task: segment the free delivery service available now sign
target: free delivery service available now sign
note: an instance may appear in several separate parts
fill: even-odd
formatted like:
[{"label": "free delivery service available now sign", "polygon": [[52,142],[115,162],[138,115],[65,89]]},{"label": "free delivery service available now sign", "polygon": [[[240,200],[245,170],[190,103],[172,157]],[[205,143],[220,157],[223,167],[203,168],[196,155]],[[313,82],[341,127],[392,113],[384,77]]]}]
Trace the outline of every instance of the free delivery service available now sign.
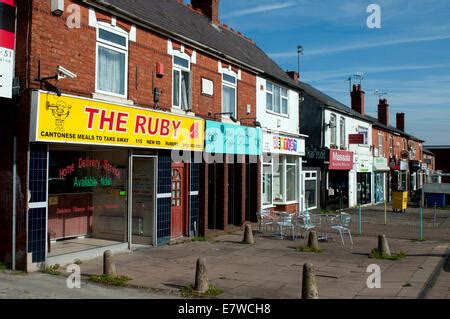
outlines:
[{"label": "free delivery service available now sign", "polygon": [[117,146],[198,151],[204,151],[204,120],[195,118],[179,116],[147,109],[118,105],[100,101],[63,95],[59,97],[52,93],[34,91],[32,101],[31,140],[37,142],[46,142],[84,144]]}]

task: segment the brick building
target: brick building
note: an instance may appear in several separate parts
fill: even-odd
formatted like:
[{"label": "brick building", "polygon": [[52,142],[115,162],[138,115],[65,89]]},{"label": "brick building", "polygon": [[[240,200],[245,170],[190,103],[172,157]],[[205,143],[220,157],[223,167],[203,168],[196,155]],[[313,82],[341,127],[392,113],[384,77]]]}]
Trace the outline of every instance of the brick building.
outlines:
[{"label": "brick building", "polygon": [[[13,100],[3,100],[5,125],[1,127],[3,156],[0,160],[2,204],[0,258],[22,269],[31,269],[46,261],[54,263],[73,258],[82,251],[82,256],[99,254],[107,247],[113,250],[130,249],[134,244],[161,245],[183,236],[205,235],[209,230],[222,229],[256,219],[256,213],[261,207],[261,156],[262,131],[257,122],[257,76],[294,93],[287,98],[290,112],[298,114],[297,84],[248,38],[219,22],[218,0],[192,1],[188,6],[177,0],[147,1],[65,1],[62,8],[53,0],[17,0],[16,76],[20,84],[20,91]],[[14,206],[12,173],[13,153],[17,154],[17,179]],[[286,209],[286,204],[299,205],[301,188],[298,182],[294,201],[282,203],[281,209]],[[298,138],[298,116],[294,130],[279,133]],[[296,163],[295,171],[300,177],[301,165]],[[280,103],[285,106],[282,93]]]}]

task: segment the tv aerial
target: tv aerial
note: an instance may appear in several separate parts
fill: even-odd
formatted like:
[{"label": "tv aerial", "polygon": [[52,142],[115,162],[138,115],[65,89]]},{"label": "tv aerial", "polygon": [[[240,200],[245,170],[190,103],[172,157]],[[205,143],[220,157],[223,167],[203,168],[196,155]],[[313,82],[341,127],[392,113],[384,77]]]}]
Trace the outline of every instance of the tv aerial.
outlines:
[{"label": "tv aerial", "polygon": [[380,92],[377,88],[374,93],[374,95],[378,97],[378,101],[379,99],[380,101],[383,96],[387,96],[389,94],[386,92]]}]

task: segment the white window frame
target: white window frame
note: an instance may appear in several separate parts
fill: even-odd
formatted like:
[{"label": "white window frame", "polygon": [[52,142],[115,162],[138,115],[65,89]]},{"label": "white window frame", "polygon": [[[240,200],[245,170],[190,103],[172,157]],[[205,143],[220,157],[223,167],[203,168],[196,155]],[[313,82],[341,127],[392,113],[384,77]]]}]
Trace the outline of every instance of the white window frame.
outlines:
[{"label": "white window frame", "polygon": [[369,128],[362,126],[358,126],[357,132],[364,135],[364,143],[359,145],[368,145],[369,143]]},{"label": "white window frame", "polygon": [[383,137],[384,137],[382,132],[379,132],[378,135],[378,147],[379,155],[380,157],[384,157],[383,148]]},{"label": "white window frame", "polygon": [[[178,106],[174,104],[174,82],[173,77],[172,80],[172,108],[185,111],[188,111],[192,109],[192,84],[191,61],[191,57],[184,53],[180,51],[173,51],[172,64],[172,77],[175,70],[180,73],[180,79],[178,84],[179,88],[179,95],[180,93],[179,99],[180,105]],[[181,78],[182,72],[189,72],[189,101],[188,110],[183,110],[181,102]],[[175,63],[175,57],[177,57],[188,61],[188,69]]]},{"label": "white window frame", "polygon": [[[274,164],[272,160],[272,201],[273,205],[287,205],[294,204],[299,202],[298,194],[299,186],[299,158],[295,156],[289,155],[279,155],[279,160],[276,164],[282,166],[280,174],[281,194],[284,200],[280,201],[275,200],[273,183],[274,169]],[[295,199],[288,201],[287,198],[287,166],[295,166]],[[295,158],[295,163],[287,163],[287,157],[289,156]],[[281,180],[281,179],[283,179],[283,184]],[[281,177],[284,176],[284,178]]]},{"label": "white window frame", "polygon": [[[112,26],[106,23],[102,22],[98,22],[96,29],[96,49],[95,82],[95,92],[106,95],[122,98],[127,98],[128,94],[128,70],[129,42],[129,34],[124,30],[116,26]],[[98,89],[98,67],[99,63],[98,58],[98,52],[100,46],[110,50],[125,54],[124,94],[119,94]],[[120,45],[100,38],[100,29],[110,32],[125,38],[125,46]]]},{"label": "white window frame", "polygon": [[[287,117],[289,117],[289,90],[286,88],[269,81],[267,81],[266,86],[265,96],[266,100],[266,112],[280,116]],[[276,112],[275,109],[275,96],[274,92],[275,88],[280,89],[280,112]],[[267,98],[268,94],[272,96],[272,110],[269,109],[267,103]],[[283,112],[283,100],[287,101],[286,102],[287,107],[286,109],[286,113]],[[271,92],[268,88],[270,84],[272,86],[272,90]],[[286,96],[283,96],[283,90],[287,91],[286,92]]]},{"label": "white window frame", "polygon": [[346,120],[344,117],[340,117],[340,143],[339,143],[341,148],[346,148]]},{"label": "white window frame", "polygon": [[305,187],[304,185],[305,195],[305,204],[307,204],[308,203],[308,199],[306,195],[306,181],[315,181],[315,206],[311,207],[309,207],[309,203],[308,206],[308,210],[313,210],[318,208],[318,194],[319,190],[318,179],[318,175],[317,171],[305,171],[303,172]]},{"label": "white window frame", "polygon": [[[271,188],[271,194],[270,199],[271,199],[270,203],[264,203],[262,199],[262,206],[264,208],[273,207],[273,163],[271,162],[263,162],[262,167],[262,176],[261,181],[262,185],[262,189],[264,189],[264,178],[263,178],[265,170],[264,169],[265,166],[270,166],[270,174],[271,184],[270,182]],[[262,198],[262,196],[260,197]]]},{"label": "white window frame", "polygon": [[[237,119],[237,108],[238,100],[237,102],[238,78],[238,74],[231,70],[225,69],[222,72],[221,76],[222,80],[222,97],[221,102],[222,108],[222,112],[230,112],[224,110],[223,97],[224,90],[224,86],[234,89],[235,95],[235,100],[234,98],[235,104],[235,109],[233,113]],[[227,75],[235,78],[235,83],[232,83],[224,79],[224,75]],[[223,115],[223,117],[229,118],[232,116],[228,115]]]},{"label": "white window frame", "polygon": [[[331,113],[330,116],[330,138],[330,146],[332,145],[337,147],[337,115],[333,113]],[[334,137],[334,143],[333,140],[333,135]]]}]

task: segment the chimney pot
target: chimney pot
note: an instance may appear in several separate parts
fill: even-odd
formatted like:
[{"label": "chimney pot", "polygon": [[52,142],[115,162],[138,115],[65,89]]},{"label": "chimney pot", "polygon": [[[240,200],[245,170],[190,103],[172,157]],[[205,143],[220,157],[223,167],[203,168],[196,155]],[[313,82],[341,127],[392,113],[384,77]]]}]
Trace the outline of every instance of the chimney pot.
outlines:
[{"label": "chimney pot", "polygon": [[288,76],[292,79],[297,82],[299,79],[299,73],[296,71],[288,71],[286,72]]},{"label": "chimney pot", "polygon": [[206,17],[212,21],[212,23],[217,24],[215,25],[220,25],[219,14],[219,0],[191,0],[191,5],[194,10],[198,11]]},{"label": "chimney pot", "polygon": [[397,113],[396,116],[396,125],[397,129],[402,131],[405,132],[405,113]]},{"label": "chimney pot", "polygon": [[365,114],[365,92],[361,90],[361,86],[359,83],[357,86],[353,84],[353,90],[351,93],[351,105],[353,110],[363,115]]},{"label": "chimney pot", "polygon": [[386,126],[389,126],[389,104],[387,103],[387,99],[381,99],[379,100],[378,109],[378,121]]}]

